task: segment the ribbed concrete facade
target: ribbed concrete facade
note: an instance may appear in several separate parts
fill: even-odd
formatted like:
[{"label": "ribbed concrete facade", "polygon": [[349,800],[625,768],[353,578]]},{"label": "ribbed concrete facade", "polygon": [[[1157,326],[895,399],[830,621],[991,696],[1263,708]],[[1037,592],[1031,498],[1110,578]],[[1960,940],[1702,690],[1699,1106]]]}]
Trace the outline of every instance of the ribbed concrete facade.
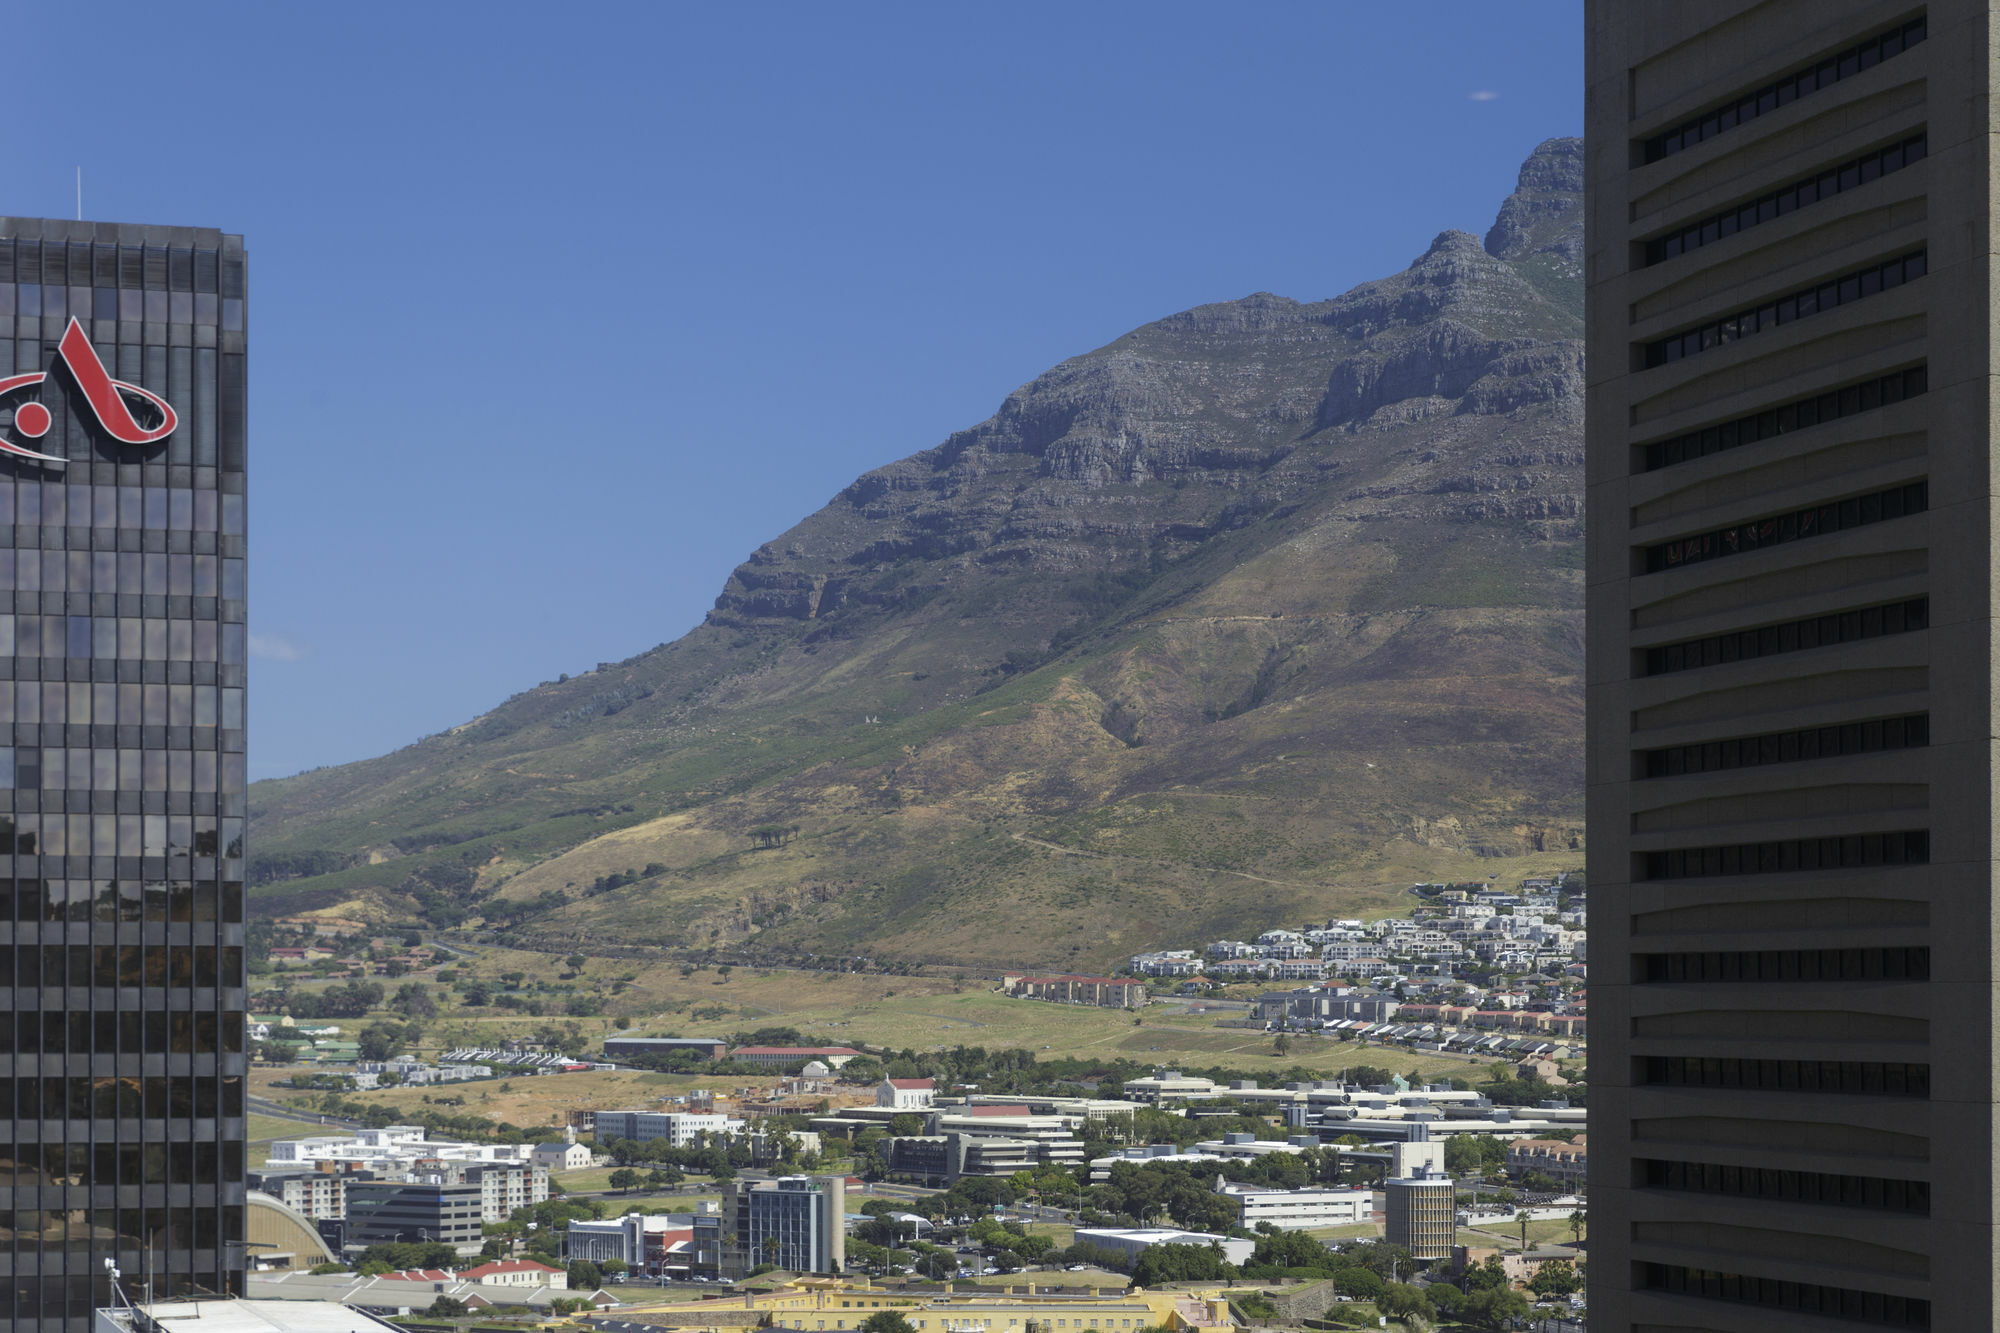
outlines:
[{"label": "ribbed concrete facade", "polygon": [[1589,859],[1592,957],[1590,1312],[1593,1332],[1994,1326],[1994,558],[1991,17],[1987,4],[1588,0]]}]

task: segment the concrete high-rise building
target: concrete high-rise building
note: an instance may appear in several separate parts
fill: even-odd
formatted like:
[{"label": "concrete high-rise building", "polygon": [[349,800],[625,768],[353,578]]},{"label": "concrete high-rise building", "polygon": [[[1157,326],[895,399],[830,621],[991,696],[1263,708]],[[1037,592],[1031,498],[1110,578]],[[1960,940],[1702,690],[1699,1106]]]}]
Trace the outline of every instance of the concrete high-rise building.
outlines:
[{"label": "concrete high-rise building", "polygon": [[1384,1183],[1384,1238],[1387,1243],[1407,1248],[1415,1259],[1425,1262],[1449,1258],[1456,1240],[1456,1181],[1429,1166],[1420,1166],[1412,1176],[1388,1179]]},{"label": "concrete high-rise building", "polygon": [[5,893],[0,900],[0,1063],[0,1324],[11,1330],[84,1330],[110,1298],[105,1261],[117,1262],[131,1296],[240,1292],[245,1265],[244,1010],[246,259],[240,237],[203,229],[0,218],[0,854]]},{"label": "concrete high-rise building", "polygon": [[720,1269],[724,1277],[742,1278],[758,1265],[768,1263],[793,1272],[836,1273],[844,1265],[845,1178],[791,1176],[772,1181],[732,1182],[722,1196]]},{"label": "concrete high-rise building", "polygon": [[1995,558],[1992,16],[1987,3],[1848,0],[1588,0],[1588,786],[1591,965],[1589,1315],[1598,1333],[1676,1329],[1993,1328],[1995,1305]]}]

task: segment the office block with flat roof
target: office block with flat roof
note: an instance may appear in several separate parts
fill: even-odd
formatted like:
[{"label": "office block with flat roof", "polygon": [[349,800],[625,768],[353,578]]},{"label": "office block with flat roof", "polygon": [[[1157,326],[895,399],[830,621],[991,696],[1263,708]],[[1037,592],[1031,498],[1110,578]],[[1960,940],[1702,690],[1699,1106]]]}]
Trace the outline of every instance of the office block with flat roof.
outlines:
[{"label": "office block with flat roof", "polygon": [[246,260],[240,237],[206,229],[0,217],[0,924],[0,1292],[0,1324],[11,1330],[83,1330],[111,1299],[105,1261],[117,1262],[134,1297],[240,1293],[245,1260],[244,1023]]},{"label": "office block with flat roof", "polygon": [[1990,16],[1987,4],[1790,0],[1639,5],[1588,0],[1589,859],[1592,960],[1590,1309],[1593,1331],[1994,1326],[1994,535]]}]

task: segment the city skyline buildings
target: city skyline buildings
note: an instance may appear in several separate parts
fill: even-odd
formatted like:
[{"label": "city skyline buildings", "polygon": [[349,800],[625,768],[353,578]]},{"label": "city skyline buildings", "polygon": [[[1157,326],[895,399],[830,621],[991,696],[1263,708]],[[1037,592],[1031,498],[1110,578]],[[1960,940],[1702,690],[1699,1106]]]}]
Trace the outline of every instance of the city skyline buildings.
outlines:
[{"label": "city skyline buildings", "polygon": [[1991,1328],[1994,1308],[1993,536],[1990,8],[1986,4],[1778,0],[1637,6],[1588,0],[1587,25],[1587,799],[1591,954],[1590,1319],[1600,1333],[1661,1329]]},{"label": "city skyline buildings", "polygon": [[110,1298],[107,1262],[118,1266],[128,1295],[241,1294],[244,1265],[245,1020],[244,891],[246,619],[247,267],[240,237],[203,229],[0,217],[0,373],[0,502],[0,848],[9,859],[0,966],[12,1005],[0,1033],[7,1129],[0,1167],[0,1313],[16,1331],[81,1333]]}]

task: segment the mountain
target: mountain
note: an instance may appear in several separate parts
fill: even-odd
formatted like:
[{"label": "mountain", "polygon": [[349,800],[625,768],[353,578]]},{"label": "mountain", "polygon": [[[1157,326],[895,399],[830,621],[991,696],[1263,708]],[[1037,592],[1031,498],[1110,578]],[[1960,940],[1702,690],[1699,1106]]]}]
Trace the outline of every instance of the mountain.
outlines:
[{"label": "mountain", "polygon": [[1582,495],[1581,142],[1541,144],[1484,240],[1447,230],[1402,273],[1311,304],[1263,293],[1170,316],[1059,365],[1010,395],[991,419],[858,480],[737,567],[700,628],[635,658],[525,691],[479,718],[386,756],[252,787],[255,912],[484,923],[538,946],[644,944],[781,959],[830,954],[962,966],[1107,966],[1124,955],[1387,902],[1409,879],[1472,871],[1483,858],[1558,853],[1574,865],[1582,828]]}]

